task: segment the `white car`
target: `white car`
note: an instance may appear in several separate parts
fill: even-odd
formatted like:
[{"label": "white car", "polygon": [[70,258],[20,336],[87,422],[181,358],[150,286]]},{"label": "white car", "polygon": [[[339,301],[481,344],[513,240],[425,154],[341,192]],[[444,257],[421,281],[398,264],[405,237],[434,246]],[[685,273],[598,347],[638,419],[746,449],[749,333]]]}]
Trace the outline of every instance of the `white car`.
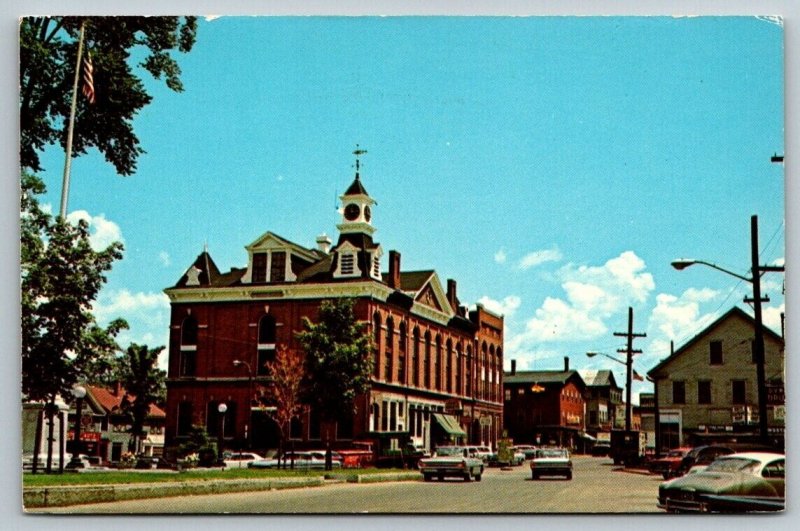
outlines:
[{"label": "white car", "polygon": [[249,463],[255,461],[264,460],[264,458],[258,454],[250,452],[237,452],[233,453],[226,453],[224,457],[225,469],[247,468]]}]

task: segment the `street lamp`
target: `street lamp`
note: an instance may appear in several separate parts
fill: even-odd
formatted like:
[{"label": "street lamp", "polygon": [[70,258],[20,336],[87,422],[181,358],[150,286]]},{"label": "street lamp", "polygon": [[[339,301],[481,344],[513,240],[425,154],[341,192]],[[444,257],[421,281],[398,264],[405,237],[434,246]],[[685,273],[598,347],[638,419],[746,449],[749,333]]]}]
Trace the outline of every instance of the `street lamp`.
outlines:
[{"label": "street lamp", "polygon": [[218,439],[218,465],[224,466],[224,459],[223,452],[224,440],[225,418],[225,414],[227,410],[227,405],[223,402],[218,405],[217,409],[220,415],[220,433]]},{"label": "street lamp", "polygon": [[765,351],[763,331],[761,285],[761,275],[766,272],[784,272],[784,266],[759,265],[758,234],[758,217],[754,214],[751,218],[751,277],[746,277],[707,261],[690,259],[679,259],[672,262],[672,266],[679,271],[695,264],[702,264],[713,268],[752,284],[753,295],[752,300],[745,298],[745,302],[752,302],[754,311],[755,329],[754,342],[757,376],[759,423],[759,436],[763,444],[769,444],[768,433],[765,372]]},{"label": "street lamp", "polygon": [[233,367],[239,367],[243,366],[246,368],[248,375],[248,397],[247,401],[248,409],[248,424],[245,425],[245,432],[244,437],[249,449],[253,447],[250,438],[249,425],[252,424],[252,400],[253,396],[252,383],[252,370],[250,365],[248,362],[237,359],[232,361]]},{"label": "street lamp", "polygon": [[87,392],[83,386],[77,385],[70,391],[76,400],[76,407],[73,448],[72,458],[65,468],[72,469],[79,469],[84,468],[84,465],[80,458],[81,417],[83,402],[83,400]]}]

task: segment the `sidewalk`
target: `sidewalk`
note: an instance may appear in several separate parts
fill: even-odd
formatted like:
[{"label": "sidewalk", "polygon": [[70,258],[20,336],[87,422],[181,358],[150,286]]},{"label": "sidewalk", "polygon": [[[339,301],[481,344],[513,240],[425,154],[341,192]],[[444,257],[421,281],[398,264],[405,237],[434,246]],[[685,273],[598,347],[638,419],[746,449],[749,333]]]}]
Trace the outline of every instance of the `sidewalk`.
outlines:
[{"label": "sidewalk", "polygon": [[194,480],[152,483],[33,487],[23,488],[23,507],[28,508],[39,508],[140,499],[205,494],[217,494],[252,491],[263,491],[296,488],[318,487],[324,485],[348,482],[355,483],[420,480],[420,473],[415,471],[380,474],[354,474],[334,479],[326,479],[324,475],[304,477],[269,478],[259,479],[228,479]]}]

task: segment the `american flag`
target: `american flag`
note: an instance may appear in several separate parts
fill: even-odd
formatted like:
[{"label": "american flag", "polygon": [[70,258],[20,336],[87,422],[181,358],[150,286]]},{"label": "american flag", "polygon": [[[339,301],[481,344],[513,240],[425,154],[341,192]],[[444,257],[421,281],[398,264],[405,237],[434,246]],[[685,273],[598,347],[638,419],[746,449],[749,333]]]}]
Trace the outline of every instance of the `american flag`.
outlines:
[{"label": "american flag", "polygon": [[88,52],[86,56],[83,60],[83,80],[82,93],[92,105],[95,101],[95,93],[93,81],[93,67],[91,59],[91,56]]},{"label": "american flag", "polygon": [[644,381],[644,378],[638,373],[634,370],[631,372],[633,372],[632,376],[634,380],[643,381]]}]

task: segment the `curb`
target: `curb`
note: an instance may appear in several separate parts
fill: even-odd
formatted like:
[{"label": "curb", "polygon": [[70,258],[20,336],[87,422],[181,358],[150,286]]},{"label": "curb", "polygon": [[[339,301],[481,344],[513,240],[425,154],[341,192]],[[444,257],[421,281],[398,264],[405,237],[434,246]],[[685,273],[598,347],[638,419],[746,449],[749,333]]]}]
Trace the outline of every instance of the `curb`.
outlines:
[{"label": "curb", "polygon": [[265,479],[188,481],[138,484],[114,484],[106,485],[72,486],[29,487],[23,489],[23,507],[28,508],[37,508],[56,507],[83,504],[190,495],[225,493],[311,487],[322,486],[326,481],[321,475],[305,478],[275,478]]}]

